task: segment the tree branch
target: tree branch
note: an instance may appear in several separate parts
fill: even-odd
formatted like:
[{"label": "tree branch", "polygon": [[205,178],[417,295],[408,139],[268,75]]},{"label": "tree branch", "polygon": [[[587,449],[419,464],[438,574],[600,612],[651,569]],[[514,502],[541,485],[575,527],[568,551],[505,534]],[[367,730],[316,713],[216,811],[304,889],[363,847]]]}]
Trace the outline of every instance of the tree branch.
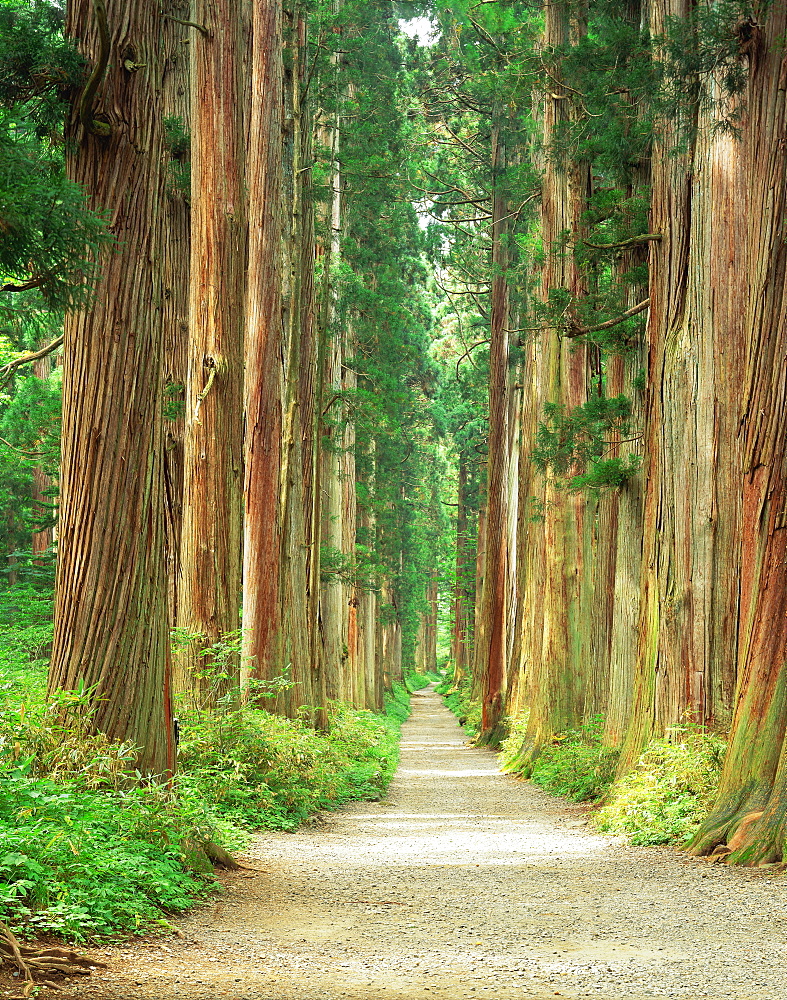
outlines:
[{"label": "tree branch", "polygon": [[205,360],[205,365],[210,371],[205,387],[197,396],[195,410],[193,419],[195,423],[200,423],[199,418],[199,413],[203,402],[207,396],[214,382],[216,376],[217,368],[216,362],[214,358],[210,357]]},{"label": "tree branch", "polygon": [[25,365],[36,361],[48,355],[59,348],[63,343],[64,337],[61,335],[45,347],[25,355],[8,363],[0,369],[0,387],[4,385],[12,373],[17,369]]},{"label": "tree branch", "polygon": [[492,36],[474,19],[468,15],[468,19],[480,38],[495,49],[499,55],[506,59],[506,54],[499,46]]},{"label": "tree branch", "polygon": [[599,332],[612,327],[646,310],[650,305],[650,298],[647,298],[620,315],[614,318],[597,325],[586,327],[582,327],[572,324],[563,334],[564,337],[571,338],[582,336],[592,333]]},{"label": "tree branch", "polygon": [[0,442],[12,450],[28,458],[40,458],[45,457],[45,453],[41,452],[35,452],[27,451],[16,446],[11,443],[4,438],[0,436]]},{"label": "tree branch", "polygon": [[36,278],[32,278],[26,282],[20,285],[12,283],[7,283],[0,287],[0,291],[5,292],[20,292],[41,287],[46,283],[46,276],[40,276]]},{"label": "tree branch", "polygon": [[212,36],[212,32],[204,25],[192,21],[180,19],[180,18],[167,14],[163,14],[162,17],[185,26],[192,27],[198,30],[205,38],[210,39]]},{"label": "tree branch", "polygon": [[634,237],[622,241],[608,244],[599,244],[593,243],[587,240],[582,241],[584,245],[596,250],[622,250],[631,249],[637,246],[651,242],[657,242],[662,240],[662,234],[656,233],[652,233]]},{"label": "tree branch", "polygon": [[105,138],[111,134],[111,126],[104,122],[98,122],[93,119],[93,101],[99,86],[105,74],[109,59],[110,51],[110,38],[108,29],[106,8],[104,0],[93,0],[93,9],[99,35],[99,54],[80,99],[79,110],[80,121],[86,133]]},{"label": "tree branch", "polygon": [[459,367],[462,360],[470,355],[473,350],[478,347],[490,343],[490,339],[484,339],[473,344],[459,357],[456,363],[457,379],[459,378]]}]

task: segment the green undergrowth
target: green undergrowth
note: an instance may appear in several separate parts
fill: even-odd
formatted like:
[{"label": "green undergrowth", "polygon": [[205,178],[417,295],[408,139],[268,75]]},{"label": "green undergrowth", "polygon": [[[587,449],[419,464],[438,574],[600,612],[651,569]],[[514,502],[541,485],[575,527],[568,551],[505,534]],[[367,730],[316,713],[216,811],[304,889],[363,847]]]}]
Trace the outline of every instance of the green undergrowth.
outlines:
[{"label": "green undergrowth", "polygon": [[398,690],[388,699],[391,714],[384,715],[349,709],[340,705],[331,706],[329,733],[319,733],[302,721],[283,718],[261,709],[238,707],[217,715],[197,717],[184,714],[179,755],[178,787],[182,796],[210,803],[213,812],[243,829],[294,829],[315,811],[332,809],[349,800],[381,798],[397,765],[400,724],[407,711],[407,692],[397,684]]},{"label": "green undergrowth", "polygon": [[578,802],[602,803],[592,820],[600,831],[624,835],[632,845],[685,844],[690,840],[707,814],[717,789],[726,745],[722,738],[689,725],[673,728],[667,739],[652,741],[640,756],[634,769],[615,783],[620,750],[603,743],[604,721],[600,715],[579,728],[559,734],[535,754],[522,754],[527,726],[527,717],[513,721],[509,736],[502,746],[501,760],[504,770],[525,776],[552,794],[564,796]]},{"label": "green undergrowth", "polygon": [[474,739],[481,730],[481,704],[472,697],[470,677],[463,677],[457,684],[448,672],[437,688],[437,692],[443,696],[444,703],[457,718],[470,739]]},{"label": "green undergrowth", "polygon": [[683,845],[689,841],[707,815],[718,786],[726,744],[719,736],[703,732],[693,727],[672,730],[669,740],[652,741],[640,757],[635,768],[617,783],[607,801],[594,819],[600,831],[622,834],[634,845],[676,844]]},{"label": "green undergrowth", "polygon": [[577,729],[558,734],[535,755],[529,758],[525,769],[519,761],[526,723],[525,719],[513,722],[508,738],[503,742],[501,756],[504,769],[527,776],[536,784],[553,794],[567,797],[578,802],[598,802],[605,796],[614,780],[620,750],[605,745],[603,741],[604,720],[597,716]]},{"label": "green undergrowth", "polygon": [[405,687],[412,693],[416,691],[421,690],[433,683],[441,683],[444,679],[443,674],[433,671],[427,671],[423,674],[417,673],[413,673],[407,674],[404,680]]},{"label": "green undergrowth", "polygon": [[46,699],[46,658],[51,640],[51,598],[16,589],[0,593],[0,918],[25,937],[50,932],[77,942],[151,930],[218,888],[201,846],[210,841],[231,850],[242,847],[256,828],[293,830],[314,811],[332,809],[351,799],[380,799],[397,766],[399,729],[409,713],[409,694],[402,684],[386,695],[386,715],[330,706],[330,733],[318,733],[301,721],[284,719],[259,708],[241,707],[232,695],[210,712],[182,712],[178,772],[174,787],[163,781],[142,781],[134,768],[135,747],[90,734],[90,692],[68,692]]}]

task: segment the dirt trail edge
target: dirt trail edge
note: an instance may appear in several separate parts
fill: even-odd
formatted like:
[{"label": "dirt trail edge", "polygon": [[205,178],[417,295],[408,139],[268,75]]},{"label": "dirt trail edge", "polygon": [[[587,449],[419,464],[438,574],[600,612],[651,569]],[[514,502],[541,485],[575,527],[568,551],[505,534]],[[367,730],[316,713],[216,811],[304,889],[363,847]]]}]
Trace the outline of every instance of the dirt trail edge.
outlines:
[{"label": "dirt trail edge", "polygon": [[660,997],[779,1000],[787,994],[787,917],[784,878],[716,866],[663,849],[626,848],[585,828],[583,812],[499,772],[492,752],[466,746],[458,724],[431,690],[413,696],[413,715],[403,729],[401,764],[384,802],[354,804],[294,834],[264,833],[244,857],[266,872],[227,877],[227,895],[181,922],[183,937],[168,937],[98,952],[111,966],[59,995],[84,1000],[324,1000],[396,1000],[575,997],[633,1000]]}]

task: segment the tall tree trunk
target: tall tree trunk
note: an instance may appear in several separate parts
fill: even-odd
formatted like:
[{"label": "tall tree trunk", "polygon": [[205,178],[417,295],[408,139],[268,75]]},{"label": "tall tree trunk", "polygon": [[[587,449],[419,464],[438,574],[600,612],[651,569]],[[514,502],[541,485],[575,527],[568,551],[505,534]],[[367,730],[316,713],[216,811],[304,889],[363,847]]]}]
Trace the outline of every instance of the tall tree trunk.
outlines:
[{"label": "tall tree trunk", "polygon": [[774,4],[747,39],[741,36],[749,71],[743,139],[743,193],[730,202],[743,226],[743,252],[731,280],[745,305],[742,342],[745,346],[745,374],[741,381],[728,374],[741,402],[739,413],[742,441],[742,538],[737,697],[729,746],[715,808],[692,844],[695,853],[706,853],[725,841],[732,850],[727,860],[755,866],[784,859],[787,836],[787,535],[787,404],[785,400],[785,372],[787,368],[787,328],[785,324],[787,256],[787,157],[783,141],[787,121],[787,8]]},{"label": "tall tree trunk", "polygon": [[[610,497],[602,500],[606,523],[599,530],[602,549],[608,546],[609,560],[599,557],[596,581],[597,604],[606,610],[604,633],[597,635],[593,650],[593,659],[596,675],[606,679],[605,740],[616,746],[622,743],[630,717],[636,655],[639,618],[644,479],[640,471]],[[632,400],[632,428],[644,426],[643,395],[636,382],[640,367],[645,363],[645,348],[642,342],[629,356],[612,358],[608,364],[608,396],[623,394]],[[642,441],[617,442],[609,456],[625,458],[633,454],[642,455]],[[641,291],[634,289],[627,306],[643,300]]]},{"label": "tall tree trunk", "polygon": [[102,275],[91,310],[68,315],[65,323],[62,470],[54,637],[48,689],[88,689],[94,710],[90,725],[116,739],[131,740],[140,747],[138,767],[147,774],[174,770],[174,742],[171,719],[164,551],[161,290],[158,274],[164,189],[159,45],[162,27],[159,2],[140,0],[133,5],[107,0],[105,32],[102,5],[73,0],[68,9],[67,34],[77,39],[91,65],[100,67],[99,51],[108,55],[107,70],[81,117],[77,106],[68,126],[67,167],[70,177],[85,187],[91,206],[108,212],[116,244],[102,253]]},{"label": "tall tree trunk", "polygon": [[[36,464],[33,469],[33,516],[41,525],[51,521],[54,502],[54,492],[55,482],[43,466]],[[32,550],[33,564],[42,565],[44,557],[52,547],[54,539],[54,528],[50,524],[32,532]],[[48,353],[45,357],[37,359],[32,366],[33,375],[42,381],[47,381],[53,370],[53,357]],[[44,347],[43,343],[38,347]]]},{"label": "tall tree trunk", "polygon": [[508,547],[509,449],[509,305],[507,223],[508,212],[503,179],[506,166],[506,142],[497,121],[492,125],[492,168],[493,180],[491,330],[489,401],[489,437],[486,560],[479,632],[476,639],[476,655],[483,687],[481,740],[494,744],[499,741],[504,708],[503,699],[506,684],[509,552]]},{"label": "tall tree trunk", "polygon": [[[317,432],[319,379],[318,372],[319,337],[315,272],[316,252],[316,209],[311,165],[314,161],[314,116],[309,102],[303,97],[305,108],[302,120],[304,167],[301,173],[302,188],[302,219],[300,301],[300,343],[298,381],[298,409],[302,487],[301,505],[303,525],[300,559],[303,565],[303,593],[300,598],[304,608],[307,633],[304,637],[303,655],[306,659],[298,664],[299,676],[305,677],[301,692],[302,703],[318,706],[315,721],[323,729],[326,721],[322,714],[325,703],[324,685],[319,660],[319,511],[321,499],[317,487],[317,464],[319,460],[319,437]],[[307,80],[309,71],[308,48],[301,63]],[[301,79],[301,87],[305,87],[305,80]]]},{"label": "tall tree trunk", "polygon": [[[357,622],[353,580],[355,573],[355,557],[357,526],[356,471],[355,451],[356,437],[354,421],[346,404],[342,408],[343,431],[339,470],[341,489],[341,550],[343,560],[348,568],[349,576],[342,579],[340,612],[345,622],[347,653],[347,692],[349,704],[357,708],[364,708],[364,685],[357,655]],[[357,387],[356,373],[345,364],[353,355],[353,339],[351,325],[344,330],[342,349],[342,392],[353,395]]]},{"label": "tall tree trunk", "polygon": [[239,626],[243,508],[243,360],[246,224],[241,70],[245,56],[242,23],[233,0],[193,0],[192,19],[208,28],[209,36],[194,30],[190,40],[192,83],[191,187],[192,191],[191,252],[183,510],[178,627],[193,638],[179,652],[176,688],[189,691],[194,684],[193,678],[218,667],[225,677],[199,680],[196,686],[209,698],[240,684],[240,664],[236,656],[217,665],[204,653]]},{"label": "tall tree trunk", "polygon": [[246,434],[243,617],[243,659],[254,677],[264,681],[276,677],[283,666],[280,655],[280,587],[281,533],[279,503],[282,416],[281,409],[281,295],[280,262],[282,225],[281,188],[282,41],[281,6],[278,0],[260,0],[254,5],[251,104],[246,176],[248,193],[249,246],[246,318]]},{"label": "tall tree trunk", "polygon": [[425,672],[435,672],[437,667],[438,599],[439,600],[437,570],[433,569],[430,573],[426,597],[428,611],[425,619],[424,642],[425,651],[424,660]]},{"label": "tall tree trunk", "polygon": [[178,622],[178,592],[180,580],[180,555],[183,495],[185,419],[185,395],[189,333],[190,197],[189,165],[191,108],[190,103],[190,27],[179,22],[190,19],[190,0],[169,0],[164,11],[171,16],[163,20],[163,50],[165,54],[162,98],[164,122],[169,122],[172,136],[167,148],[167,196],[164,210],[166,238],[163,242],[162,260],[164,353],[165,431],[164,473],[165,487],[165,555],[167,566],[169,615],[171,622]]},{"label": "tall tree trunk", "polygon": [[[642,566],[644,479],[641,471],[629,477],[623,488],[611,491],[600,498],[599,513],[604,526],[600,527],[594,591],[594,604],[605,609],[598,617],[603,626],[594,630],[592,656],[594,679],[604,686],[604,700],[595,692],[596,705],[604,705],[606,741],[616,746],[622,743],[630,717],[636,658],[640,600],[640,578]],[[627,440],[617,431],[611,435],[613,443],[608,457],[629,460],[631,456],[642,457],[645,417],[643,389],[640,384],[640,373],[644,373],[647,363],[647,346],[643,337],[624,355],[613,355],[607,359],[607,397],[623,395],[632,401],[631,438]],[[627,294],[622,304],[628,309],[643,301],[648,295],[647,285],[631,282],[630,275],[647,263],[649,250],[646,245],[632,248],[621,254],[616,263],[618,280],[625,284]],[[650,158],[644,158],[632,171],[625,195],[633,204],[647,192],[650,181]],[[621,12],[631,26],[644,30],[649,26],[648,0],[629,0]]]},{"label": "tall tree trunk", "polygon": [[461,448],[458,462],[457,510],[456,533],[456,560],[451,648],[451,659],[453,667],[453,684],[458,685],[467,673],[469,667],[468,648],[469,614],[473,604],[470,593],[472,566],[472,550],[469,543],[468,494],[468,459],[466,450]]},{"label": "tall tree trunk", "polygon": [[[383,707],[383,664],[376,654],[376,638],[378,629],[377,614],[378,599],[376,586],[378,582],[369,563],[360,567],[355,592],[358,605],[359,653],[364,682],[364,707],[373,711],[381,711]],[[361,538],[368,552],[376,533],[374,509],[367,499],[374,492],[376,456],[376,443],[372,437],[365,449],[359,449],[359,478],[363,484],[366,503],[359,501],[358,510],[358,525]]]},{"label": "tall tree trunk", "polygon": [[474,697],[482,697],[484,688],[483,655],[484,643],[482,637],[483,624],[482,619],[482,599],[484,588],[487,563],[486,551],[487,547],[487,516],[485,488],[479,509],[477,526],[475,572],[475,596],[473,612],[472,646],[470,651],[472,667],[472,693]]},{"label": "tall tree trunk", "polygon": [[[663,238],[651,248],[651,304],[647,330],[649,365],[646,406],[644,539],[638,650],[631,717],[621,759],[621,770],[630,769],[647,740],[683,723],[687,715],[700,725],[723,726],[729,721],[734,683],[738,595],[740,501],[736,495],[740,463],[736,413],[742,375],[743,318],[746,310],[744,243],[739,208],[745,201],[740,144],[728,135],[719,135],[702,104],[696,121],[664,124],[653,155],[652,230]],[[663,33],[668,17],[687,16],[690,8],[679,0],[666,0],[650,5],[654,37]],[[688,151],[682,149],[686,128],[693,129],[694,140]],[[711,97],[719,98],[713,79],[708,81]]]},{"label": "tall tree trunk", "polygon": [[[523,767],[554,733],[580,724],[592,702],[589,698],[593,562],[592,534],[595,505],[580,495],[571,495],[549,474],[531,492],[539,504],[531,512],[520,552],[524,562],[521,599],[527,611],[520,625],[522,677],[517,699],[530,707],[529,721],[520,756]],[[578,114],[571,90],[562,91],[557,69],[556,82],[544,96],[544,146],[546,152],[542,188],[541,225],[546,257],[541,276],[540,299],[547,305],[555,291],[564,290],[574,301],[586,293],[585,283],[565,234],[579,235],[590,187],[588,163],[569,160],[567,155],[552,148],[563,127]],[[578,347],[560,336],[554,320],[545,324],[537,345],[530,346],[526,358],[522,408],[523,433],[533,442],[547,402],[560,403],[567,411],[586,402],[590,378],[587,346]],[[578,41],[585,34],[584,10],[565,3],[550,4],[545,14],[544,47],[546,53]]]},{"label": "tall tree trunk", "polygon": [[[319,407],[319,438],[323,445],[320,456],[320,488],[322,500],[320,538],[322,547],[332,563],[339,565],[345,555],[344,490],[342,471],[344,462],[345,410],[342,400],[345,333],[336,329],[338,290],[335,286],[332,272],[340,263],[342,232],[342,180],[339,160],[341,113],[341,100],[336,79],[336,109],[330,125],[321,130],[322,143],[330,158],[330,187],[324,225],[322,308],[321,338],[322,344],[321,395]],[[320,615],[322,644],[321,657],[327,697],[334,699],[346,699],[349,693],[347,685],[347,623],[345,586],[339,577],[326,574],[321,586]],[[338,71],[338,54],[332,57],[334,78]],[[332,5],[334,13],[340,8],[335,0]]]},{"label": "tall tree trunk", "polygon": [[314,267],[314,227],[310,182],[312,118],[304,95],[309,68],[306,8],[296,3],[285,39],[288,58],[285,70],[284,190],[284,258],[282,295],[284,336],[284,413],[281,488],[282,548],[281,572],[282,630],[282,662],[288,668],[292,684],[288,697],[280,700],[281,709],[291,715],[316,701],[313,692],[313,643],[317,638],[310,591],[313,497],[315,383],[312,372],[315,366],[313,271]]}]

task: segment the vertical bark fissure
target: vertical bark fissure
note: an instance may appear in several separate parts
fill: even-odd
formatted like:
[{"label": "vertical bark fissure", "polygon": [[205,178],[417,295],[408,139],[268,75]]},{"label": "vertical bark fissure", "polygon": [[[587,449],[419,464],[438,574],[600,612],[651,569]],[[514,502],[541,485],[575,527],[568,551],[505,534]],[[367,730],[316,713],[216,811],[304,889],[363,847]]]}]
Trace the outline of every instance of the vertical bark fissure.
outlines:
[{"label": "vertical bark fissure", "polygon": [[276,677],[280,669],[280,520],[279,497],[281,434],[281,367],[282,333],[280,265],[282,226],[281,189],[282,43],[281,8],[277,0],[259,0],[253,8],[252,79],[249,137],[246,165],[249,237],[246,318],[246,439],[243,592],[243,668],[262,681]]},{"label": "vertical bark fissure", "polygon": [[243,509],[243,359],[246,227],[241,69],[245,52],[241,20],[230,0],[194,0],[193,17],[200,24],[222,26],[208,37],[191,33],[192,104],[191,173],[192,196],[189,325],[185,426],[183,516],[182,520],[178,627],[193,638],[179,651],[176,684],[182,690],[201,689],[208,698],[240,683],[240,664],[236,657],[220,665],[227,678],[194,680],[214,667],[205,652],[239,627]]},{"label": "vertical bark fissure", "polygon": [[[130,6],[107,0],[112,59],[93,103],[93,118],[109,125],[107,137],[83,134],[76,111],[68,126],[67,173],[87,190],[90,205],[107,211],[116,245],[102,252],[102,274],[91,309],[68,315],[65,330],[63,396],[64,400],[58,566],[55,602],[55,627],[49,689],[87,687],[95,709],[91,724],[113,738],[129,740],[140,746],[139,767],[148,774],[174,769],[174,747],[168,691],[168,631],[164,553],[162,394],[163,347],[160,276],[162,200],[164,192],[160,65],[157,52],[162,25],[158,3],[144,0]],[[76,0],[68,7],[67,30],[90,60],[100,47],[91,2]],[[138,68],[132,72],[123,65],[128,52],[133,50]]]}]

